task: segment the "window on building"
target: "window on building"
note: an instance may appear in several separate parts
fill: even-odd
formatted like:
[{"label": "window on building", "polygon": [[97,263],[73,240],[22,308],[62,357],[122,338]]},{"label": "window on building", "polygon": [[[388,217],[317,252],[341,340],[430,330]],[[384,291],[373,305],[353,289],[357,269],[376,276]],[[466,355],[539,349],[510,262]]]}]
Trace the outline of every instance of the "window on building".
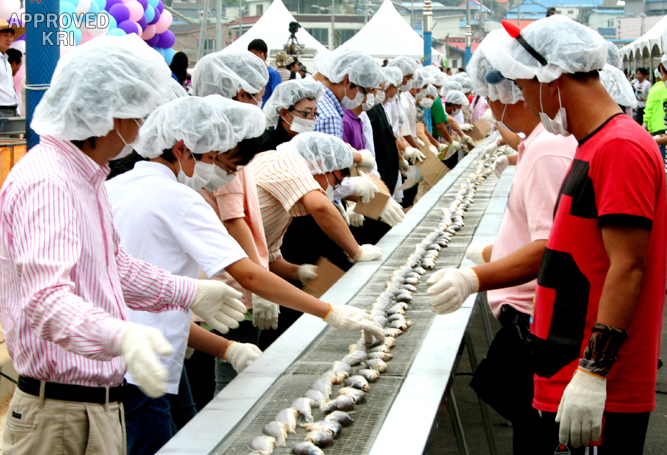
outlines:
[{"label": "window on building", "polygon": [[311,34],[317,41],[326,46],[328,46],[329,39],[328,34],[329,33],[328,29],[324,28],[309,28],[308,27],[307,32]]},{"label": "window on building", "polygon": [[607,21],[607,27],[614,27],[614,19],[612,19]]},{"label": "window on building", "polygon": [[[216,51],[215,46],[215,39],[205,39],[204,42],[204,54],[206,54],[211,53]],[[201,42],[201,40],[197,41],[197,43],[198,47]]]},{"label": "window on building", "polygon": [[340,40],[339,45],[344,43],[348,40],[350,39],[356,34],[357,30],[343,29],[341,30],[340,31]]},{"label": "window on building", "polygon": [[256,5],[256,15],[258,16],[263,14],[263,4],[260,4]]},{"label": "window on building", "polygon": [[568,13],[566,14],[574,14],[574,11],[572,10],[568,10]]}]

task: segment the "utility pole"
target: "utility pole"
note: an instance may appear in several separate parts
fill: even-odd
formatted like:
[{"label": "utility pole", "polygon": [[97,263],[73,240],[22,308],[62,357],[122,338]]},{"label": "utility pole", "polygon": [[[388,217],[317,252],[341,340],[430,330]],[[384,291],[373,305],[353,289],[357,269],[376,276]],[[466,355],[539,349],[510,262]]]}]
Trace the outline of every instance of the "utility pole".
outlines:
[{"label": "utility pole", "polygon": [[466,41],[465,42],[466,46],[465,53],[465,63],[464,67],[467,65],[471,57],[471,37],[472,33],[471,28],[471,17],[470,4],[471,0],[467,0],[467,24],[466,28],[465,37]]},{"label": "utility pole", "polygon": [[331,9],[331,44],[330,49],[332,52],[335,48],[335,16],[334,18],[335,10],[335,0],[332,0]]},{"label": "utility pole", "polygon": [[367,23],[368,21],[368,0],[364,0],[364,23]]},{"label": "utility pole", "polygon": [[222,17],[222,0],[216,0],[216,51],[222,50],[222,23],[221,25]]},{"label": "utility pole", "polygon": [[204,49],[206,41],[206,30],[208,23],[208,16],[210,5],[209,0],[204,0],[204,7],[202,16],[201,21],[200,34],[199,45],[197,51],[197,62],[203,57],[204,53]]},{"label": "utility pole", "polygon": [[423,63],[424,67],[430,66],[432,57],[432,26],[433,20],[431,6],[431,0],[424,0],[423,19],[423,30],[424,52],[424,61]]},{"label": "utility pole", "polygon": [[484,37],[484,12],[483,8],[484,8],[483,4],[483,0],[479,0],[480,6],[480,16],[479,20],[480,30],[480,38],[483,39]]},{"label": "utility pole", "polygon": [[517,0],[517,26],[520,26],[520,10],[521,0]]},{"label": "utility pole", "polygon": [[239,0],[239,26],[238,28],[237,39],[241,37],[243,33],[242,28],[243,7],[243,0]]},{"label": "utility pole", "polygon": [[446,36],[446,50],[445,54],[447,62],[447,67],[450,67],[450,61],[449,63],[450,58],[449,54],[450,38],[448,33]]}]

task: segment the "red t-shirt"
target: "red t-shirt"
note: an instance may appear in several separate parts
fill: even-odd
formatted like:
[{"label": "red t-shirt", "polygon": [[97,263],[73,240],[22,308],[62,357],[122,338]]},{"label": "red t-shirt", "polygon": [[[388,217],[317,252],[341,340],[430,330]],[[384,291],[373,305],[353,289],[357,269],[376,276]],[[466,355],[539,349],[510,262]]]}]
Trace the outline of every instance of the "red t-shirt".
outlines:
[{"label": "red t-shirt", "polygon": [[598,306],[609,265],[601,234],[601,226],[626,226],[650,229],[645,271],[641,290],[627,338],[608,377],[606,411],[611,412],[640,413],[653,411],[666,285],[667,240],[665,167],[657,146],[649,134],[627,115],[617,115],[609,120],[589,137],[581,141],[561,190],[555,213],[554,223],[540,269],[531,329],[536,336],[535,354],[534,408],[556,413],[564,390],[571,379],[591,335],[591,330],[597,320]]}]

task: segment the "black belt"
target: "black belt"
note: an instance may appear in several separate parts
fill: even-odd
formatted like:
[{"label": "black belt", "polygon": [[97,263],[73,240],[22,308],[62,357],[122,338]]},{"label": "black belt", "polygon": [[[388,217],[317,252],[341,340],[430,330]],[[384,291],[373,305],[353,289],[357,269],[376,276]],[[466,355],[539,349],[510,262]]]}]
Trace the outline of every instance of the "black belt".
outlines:
[{"label": "black belt", "polygon": [[17,105],[12,105],[14,106],[0,106],[0,109],[16,109],[17,107]]},{"label": "black belt", "polygon": [[[46,382],[45,387],[45,398],[65,401],[103,404],[107,403],[107,388],[101,387],[91,387],[50,382]],[[40,396],[40,389],[41,381],[30,377],[19,376],[18,388],[25,393],[38,397]],[[108,403],[122,401],[125,388],[125,381],[122,385],[108,388]]]}]

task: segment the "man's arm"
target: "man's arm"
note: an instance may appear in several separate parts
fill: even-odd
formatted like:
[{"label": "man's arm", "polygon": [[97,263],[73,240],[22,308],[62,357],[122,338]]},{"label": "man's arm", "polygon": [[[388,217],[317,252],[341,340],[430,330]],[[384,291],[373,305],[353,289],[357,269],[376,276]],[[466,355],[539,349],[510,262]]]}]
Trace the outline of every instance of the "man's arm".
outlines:
[{"label": "man's arm", "polygon": [[[536,240],[505,257],[498,260],[477,266],[473,268],[479,279],[479,291],[491,290],[515,286],[526,283],[537,278],[539,269],[546,244],[546,240]],[[485,249],[485,260],[488,253],[490,260],[491,248]]]},{"label": "man's arm", "polygon": [[435,125],[439,133],[445,140],[446,141],[450,143],[452,142],[452,138],[447,129],[447,126],[443,123],[439,123]]},{"label": "man's arm", "polygon": [[419,150],[422,148],[417,144],[417,143],[415,139],[412,135],[406,135],[408,136],[403,136],[403,139],[411,146]]},{"label": "man's arm", "polygon": [[224,220],[223,223],[227,231],[237,242],[252,261],[259,265],[260,263],[258,252],[251,231],[244,218],[233,218],[235,219]]},{"label": "man's arm", "polygon": [[286,260],[281,256],[269,263],[269,270],[284,279],[294,281],[298,281],[298,277],[297,274],[299,269],[299,265],[291,263]]},{"label": "man's arm", "polygon": [[448,116],[447,121],[447,122],[452,129],[461,137],[463,137],[464,133],[461,129],[458,123],[452,116]]}]

